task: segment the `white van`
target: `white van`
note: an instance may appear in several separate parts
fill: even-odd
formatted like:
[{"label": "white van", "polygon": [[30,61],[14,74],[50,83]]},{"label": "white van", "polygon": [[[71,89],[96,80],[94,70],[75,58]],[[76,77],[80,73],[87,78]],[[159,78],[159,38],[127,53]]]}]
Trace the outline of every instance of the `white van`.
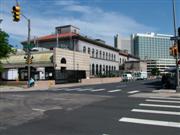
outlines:
[{"label": "white van", "polygon": [[147,72],[138,72],[136,76],[137,81],[138,80],[142,80],[147,79]]},{"label": "white van", "polygon": [[133,80],[133,78],[131,74],[123,74],[122,76],[122,80],[125,81]]}]

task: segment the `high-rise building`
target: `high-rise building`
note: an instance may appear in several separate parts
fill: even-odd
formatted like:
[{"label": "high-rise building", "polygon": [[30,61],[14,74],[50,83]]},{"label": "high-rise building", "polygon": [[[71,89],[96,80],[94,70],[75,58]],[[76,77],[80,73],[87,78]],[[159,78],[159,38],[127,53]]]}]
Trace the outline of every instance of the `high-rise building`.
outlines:
[{"label": "high-rise building", "polygon": [[164,69],[168,68],[176,66],[175,65],[175,58],[174,60],[173,56],[170,56],[169,51],[169,46],[170,48],[173,44],[173,41],[170,40],[170,37],[174,36],[172,35],[158,34],[152,33],[140,34],[142,33],[138,33],[136,34],[132,34],[131,38],[132,46],[132,54],[133,54],[138,57],[142,60],[147,60],[148,62],[148,69],[149,73],[152,69],[153,68],[160,68],[158,69],[162,72],[164,72]]},{"label": "high-rise building", "polygon": [[125,38],[121,37],[117,34],[118,35],[114,36],[114,47],[118,49],[122,50],[128,53],[131,53],[131,40],[129,36],[129,38],[127,37]]}]

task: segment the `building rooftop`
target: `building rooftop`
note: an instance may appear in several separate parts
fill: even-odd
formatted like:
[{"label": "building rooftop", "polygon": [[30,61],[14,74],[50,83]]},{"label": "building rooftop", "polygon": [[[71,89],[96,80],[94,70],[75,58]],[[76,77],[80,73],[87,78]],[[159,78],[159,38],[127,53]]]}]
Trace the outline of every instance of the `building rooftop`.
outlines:
[{"label": "building rooftop", "polygon": [[162,34],[152,32],[148,33],[140,33],[132,34],[136,36],[150,37],[163,37],[168,38],[173,36],[174,35]]},{"label": "building rooftop", "polygon": [[54,29],[56,29],[69,27],[73,27],[80,30],[78,27],[71,25],[65,25],[63,26],[59,26]]}]

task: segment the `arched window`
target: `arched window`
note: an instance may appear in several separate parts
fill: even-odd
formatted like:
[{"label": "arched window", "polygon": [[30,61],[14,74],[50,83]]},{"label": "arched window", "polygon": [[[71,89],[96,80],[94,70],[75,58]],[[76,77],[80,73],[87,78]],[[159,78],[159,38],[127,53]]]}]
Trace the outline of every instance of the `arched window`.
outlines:
[{"label": "arched window", "polygon": [[96,50],[96,58],[98,58],[98,50]]},{"label": "arched window", "polygon": [[96,74],[95,73],[94,64],[92,64],[92,75]]},{"label": "arched window", "polygon": [[98,64],[96,64],[96,74],[97,76],[99,71],[98,68]]},{"label": "arched window", "polygon": [[108,74],[108,66],[106,64],[106,74]]},{"label": "arched window", "polygon": [[121,57],[120,59],[120,65],[121,63]]},{"label": "arched window", "polygon": [[102,73],[102,65],[100,65],[100,70],[99,68],[100,72],[99,70],[100,76]]},{"label": "arched window", "polygon": [[89,47],[88,49],[88,54],[90,54],[90,50],[91,51]]},{"label": "arched window", "polygon": [[92,52],[92,57],[94,57],[94,56],[95,51],[93,47]]},{"label": "arched window", "polygon": [[106,61],[108,58],[108,53],[106,51]]},{"label": "arched window", "polygon": [[105,52],[103,52],[103,59],[105,59]]},{"label": "arched window", "polygon": [[100,60],[102,56],[102,52],[100,50]]},{"label": "arched window", "polygon": [[83,49],[83,53],[86,53],[86,47],[84,45]]},{"label": "arched window", "polygon": [[61,64],[66,64],[66,59],[64,58],[61,59]]},{"label": "arched window", "polygon": [[103,73],[105,73],[105,65],[103,65]]}]

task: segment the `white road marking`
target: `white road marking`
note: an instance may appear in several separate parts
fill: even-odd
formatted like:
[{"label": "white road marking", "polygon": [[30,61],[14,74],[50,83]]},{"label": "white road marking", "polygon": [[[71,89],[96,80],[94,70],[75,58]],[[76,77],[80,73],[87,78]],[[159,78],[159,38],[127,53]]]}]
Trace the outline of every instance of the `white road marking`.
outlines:
[{"label": "white road marking", "polygon": [[163,121],[153,120],[144,119],[130,118],[124,117],[120,119],[119,118],[119,122],[121,122],[133,123],[142,124],[151,125],[160,126],[173,127],[180,128],[180,123],[176,122]]},{"label": "white road marking", "polygon": [[160,114],[174,115],[180,115],[180,112],[164,111],[151,110],[137,109],[133,109],[130,111],[135,112],[149,113]]},{"label": "white road marking", "polygon": [[139,92],[138,90],[136,90],[128,92],[129,94],[133,94]]},{"label": "white road marking", "polygon": [[153,107],[157,107],[170,108],[180,108],[180,106],[171,105],[167,105],[153,104],[145,104],[141,103],[141,104],[138,105],[140,106],[144,106]]},{"label": "white road marking", "polygon": [[180,103],[180,101],[172,101],[168,100],[170,101],[166,100],[155,100],[147,99],[144,101],[151,102],[155,102],[168,103]]},{"label": "white road marking", "polygon": [[148,98],[157,99],[161,99],[174,100],[180,100],[180,98],[175,98],[163,97],[150,97]]},{"label": "white road marking", "polygon": [[117,92],[121,91],[121,89],[117,89],[115,90],[111,90],[107,92],[114,93],[112,92]]},{"label": "white road marking", "polygon": [[37,111],[44,112],[46,110],[36,108],[32,108],[33,111]]},{"label": "white road marking", "polygon": [[72,91],[76,89],[74,89],[63,89],[66,91]]},{"label": "white road marking", "polygon": [[93,89],[91,88],[87,88],[89,89],[81,89],[76,91],[89,91]]},{"label": "white road marking", "polygon": [[96,90],[92,90],[92,92],[104,91],[106,89],[94,89]]}]

